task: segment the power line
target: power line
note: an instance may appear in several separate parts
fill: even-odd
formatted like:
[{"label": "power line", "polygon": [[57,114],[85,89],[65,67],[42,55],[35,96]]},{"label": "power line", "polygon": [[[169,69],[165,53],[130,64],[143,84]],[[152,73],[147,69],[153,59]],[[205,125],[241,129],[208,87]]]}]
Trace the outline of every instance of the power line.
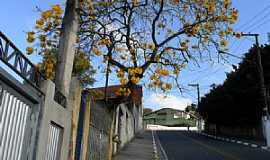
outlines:
[{"label": "power line", "polygon": [[254,16],[246,22],[240,26],[236,28],[238,29],[237,30],[241,28],[242,28],[250,23],[252,23],[255,19],[261,15],[266,11],[269,9],[270,5],[269,3],[267,6],[260,11]]},{"label": "power line", "polygon": [[270,19],[267,19],[261,23],[258,24],[252,27],[249,31],[250,32],[256,29],[256,30],[260,28],[264,25],[269,23],[270,21]]}]

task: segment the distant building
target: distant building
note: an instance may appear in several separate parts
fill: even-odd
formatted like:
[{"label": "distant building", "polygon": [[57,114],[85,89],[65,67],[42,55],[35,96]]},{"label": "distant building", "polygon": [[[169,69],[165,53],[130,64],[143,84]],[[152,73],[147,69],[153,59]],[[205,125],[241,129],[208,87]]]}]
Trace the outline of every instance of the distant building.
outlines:
[{"label": "distant building", "polygon": [[196,117],[193,115],[184,111],[180,110],[173,109],[169,108],[163,108],[161,109],[144,115],[144,125],[151,124],[169,126],[175,126],[179,127],[186,126],[195,126],[196,124]]}]

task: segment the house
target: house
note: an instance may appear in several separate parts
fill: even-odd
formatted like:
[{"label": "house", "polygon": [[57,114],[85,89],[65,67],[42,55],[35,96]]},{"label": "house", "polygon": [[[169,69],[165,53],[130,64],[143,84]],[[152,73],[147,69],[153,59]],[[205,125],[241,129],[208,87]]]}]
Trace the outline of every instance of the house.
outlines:
[{"label": "house", "polygon": [[136,134],[142,131],[143,127],[142,122],[143,118],[142,117],[142,86],[135,86],[132,91],[131,95],[128,97],[123,97],[116,94],[121,86],[117,85],[115,86],[108,86],[106,90],[106,95],[107,102],[104,98],[105,89],[104,87],[87,89],[83,92],[82,97],[80,116],[79,120],[78,129],[78,133],[76,143],[76,159],[105,159],[110,159],[111,156],[117,153],[130,141],[131,141]]},{"label": "house", "polygon": [[161,109],[144,115],[144,125],[146,126],[149,124],[159,125],[170,126],[184,127],[185,126],[195,126],[196,124],[196,117],[193,115],[184,111],[175,109],[167,108],[163,108]]}]

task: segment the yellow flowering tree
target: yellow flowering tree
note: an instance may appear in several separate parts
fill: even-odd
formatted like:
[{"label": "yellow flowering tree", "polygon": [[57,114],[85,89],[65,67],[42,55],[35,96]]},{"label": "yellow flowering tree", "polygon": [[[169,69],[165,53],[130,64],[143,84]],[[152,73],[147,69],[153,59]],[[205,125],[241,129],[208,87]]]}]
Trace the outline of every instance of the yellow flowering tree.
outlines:
[{"label": "yellow flowering tree", "polygon": [[[229,36],[234,36],[232,26],[237,21],[238,15],[237,9],[233,8],[230,0],[131,0],[119,0],[111,1],[97,0],[93,1],[89,0],[80,0],[80,5],[77,12],[80,16],[80,26],[78,34],[78,48],[86,55],[102,59],[104,63],[104,67],[108,72],[113,70],[117,71],[117,76],[123,87],[119,93],[127,96],[130,92],[129,88],[133,85],[137,84],[144,78],[148,86],[152,88],[159,88],[164,91],[170,90],[174,85],[178,85],[178,77],[180,73],[190,61],[194,61],[200,57],[205,57],[210,55],[209,53],[214,50],[225,50],[228,44],[227,40]],[[37,27],[47,24],[48,17],[53,18],[51,26],[55,26],[55,18],[58,25],[58,17],[60,10],[58,7],[54,6],[51,13],[42,12],[42,21],[37,21]],[[29,33],[28,42],[34,42],[33,33]],[[61,32],[53,31],[52,36]],[[28,48],[29,53],[34,51]],[[238,33],[236,36],[241,37]]]},{"label": "yellow flowering tree", "polygon": [[[40,71],[44,73],[47,79],[54,79],[55,75],[55,71],[57,60],[58,49],[59,45],[59,41],[62,29],[62,25],[63,13],[62,7],[59,5],[52,5],[49,10],[45,10],[37,9],[41,14],[39,18],[36,22],[35,26],[33,30],[28,32],[27,33],[26,39],[30,46],[26,48],[26,53],[31,54],[35,53],[35,52],[43,57],[43,61],[37,65]],[[89,57],[84,51],[78,48],[75,55],[73,69],[73,74],[78,76],[83,84],[87,85],[92,84],[95,80],[91,77],[95,72],[92,67],[90,62]]]}]

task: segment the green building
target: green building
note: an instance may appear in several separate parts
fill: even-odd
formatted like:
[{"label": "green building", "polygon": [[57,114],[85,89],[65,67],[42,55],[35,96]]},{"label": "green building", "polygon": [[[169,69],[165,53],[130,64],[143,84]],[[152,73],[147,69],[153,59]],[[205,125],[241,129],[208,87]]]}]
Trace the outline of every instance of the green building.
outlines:
[{"label": "green building", "polygon": [[168,108],[163,108],[161,109],[144,115],[144,125],[146,126],[149,124],[156,125],[160,125],[174,127],[187,127],[185,126],[195,127],[196,125],[196,119],[194,115],[191,115],[191,114],[181,110],[179,110]]}]

